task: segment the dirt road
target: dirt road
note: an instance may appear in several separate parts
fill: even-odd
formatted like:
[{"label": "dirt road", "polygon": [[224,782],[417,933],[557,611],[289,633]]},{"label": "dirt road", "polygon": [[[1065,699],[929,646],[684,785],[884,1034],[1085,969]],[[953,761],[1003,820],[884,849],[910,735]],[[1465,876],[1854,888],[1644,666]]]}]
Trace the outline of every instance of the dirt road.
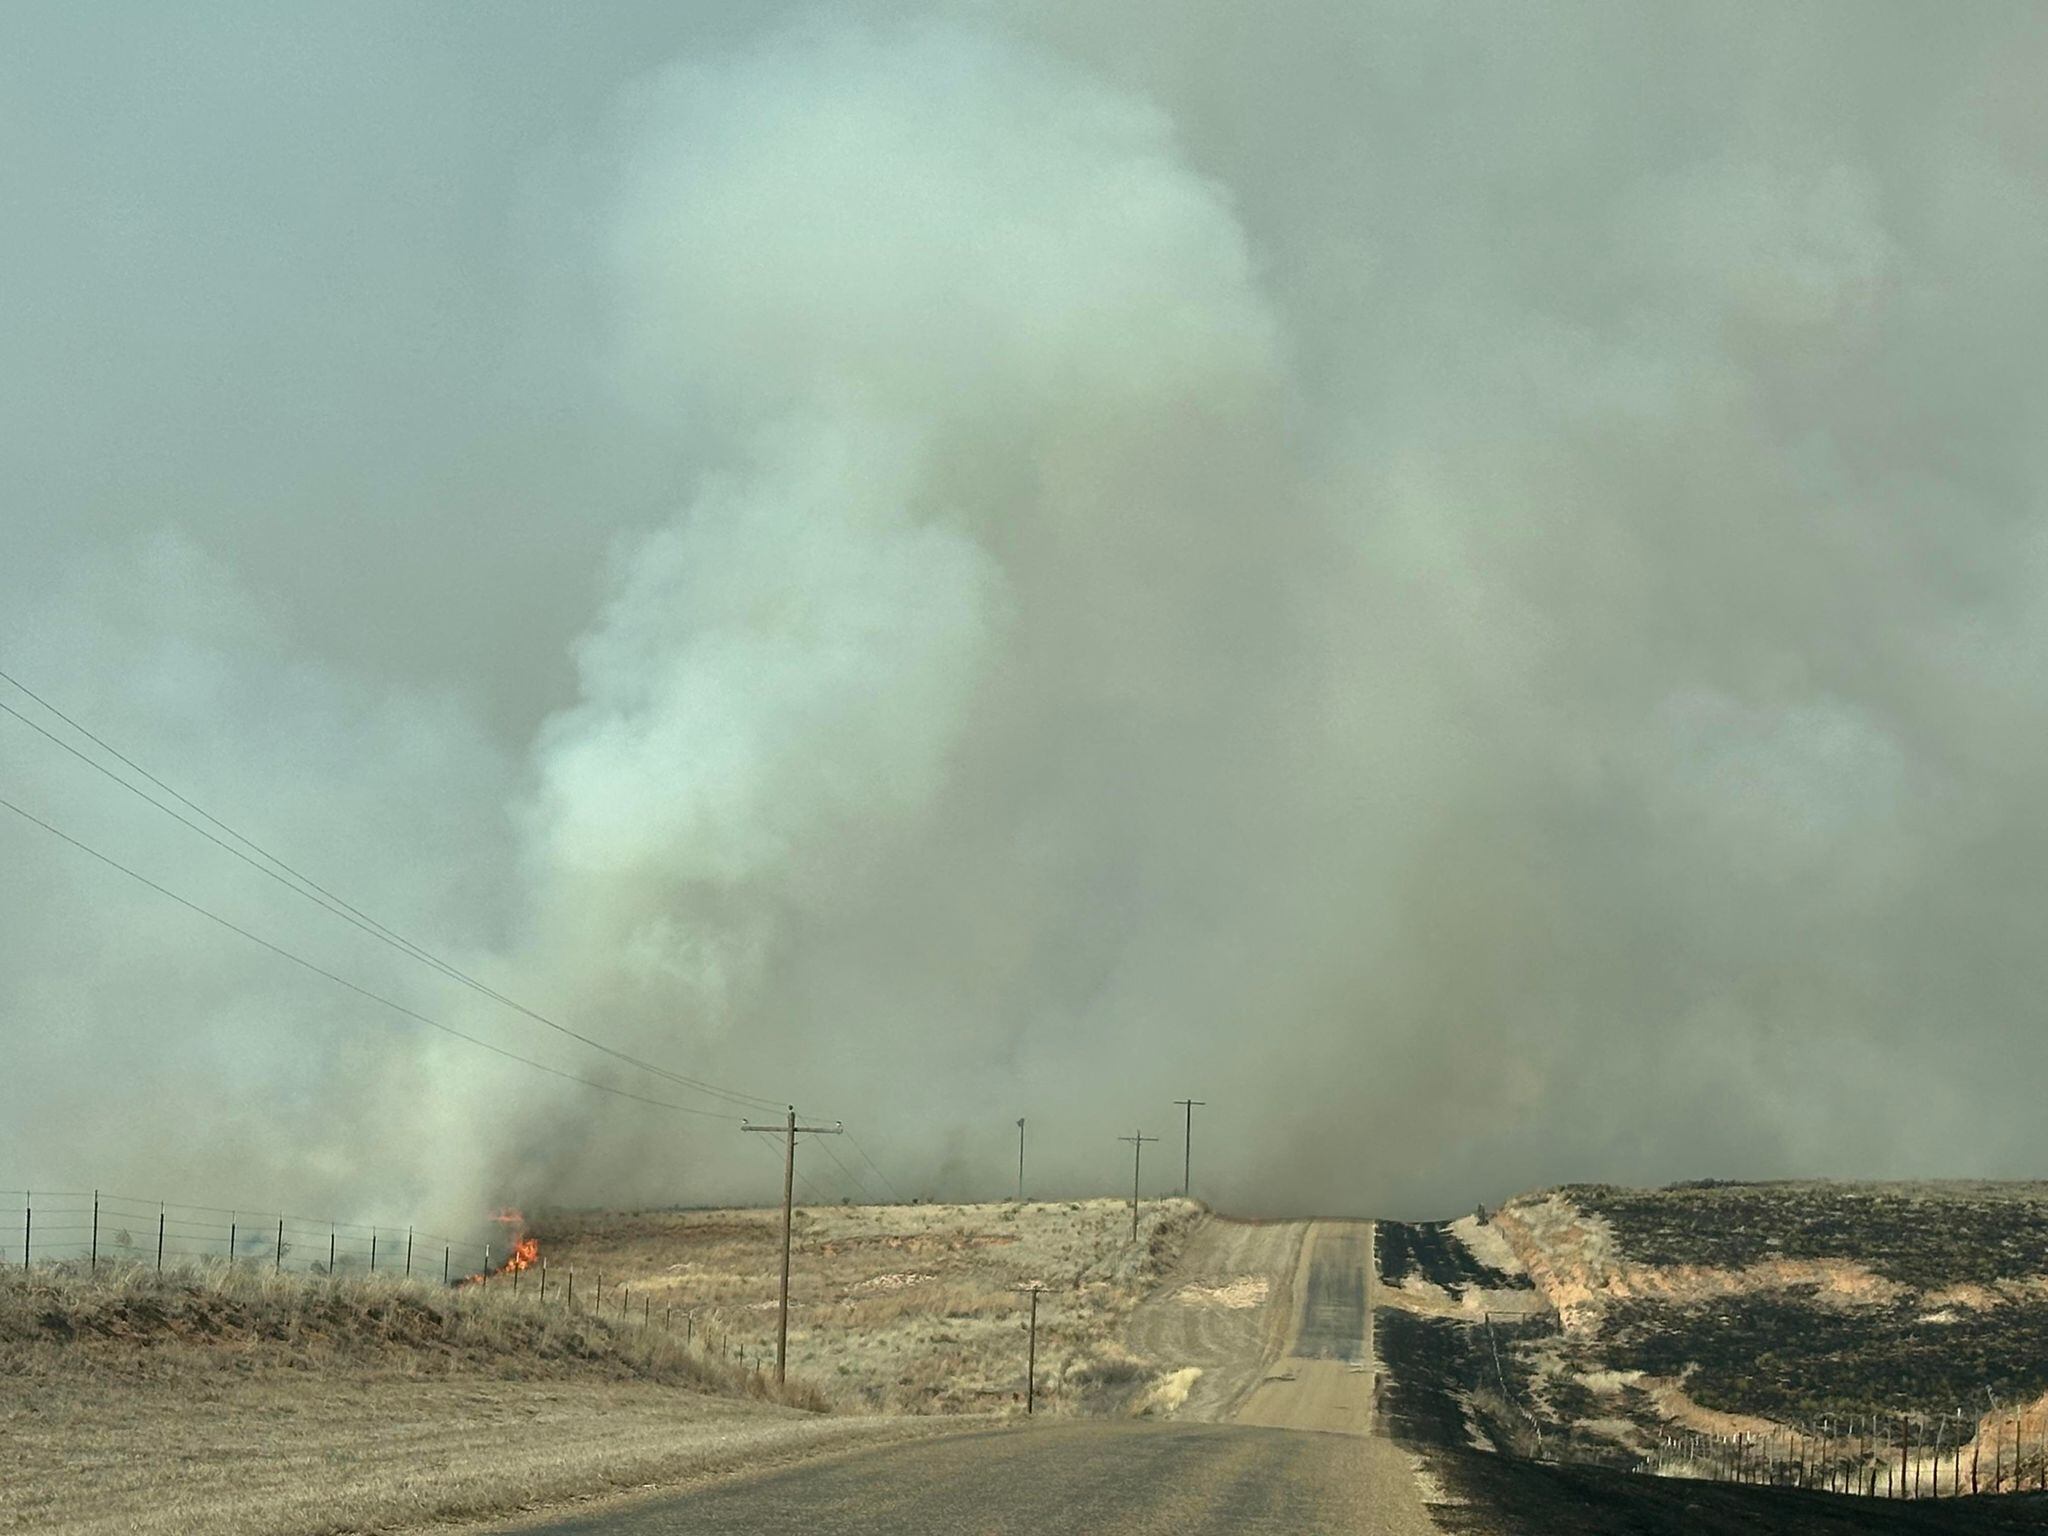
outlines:
[{"label": "dirt road", "polygon": [[1194,1368],[1200,1371],[1173,1417],[1183,1421],[1217,1422],[1230,1420],[1284,1351],[1294,1322],[1296,1273],[1310,1224],[1306,1222],[1247,1223],[1209,1216],[1187,1241],[1174,1274],[1134,1311],[1125,1336],[1131,1351],[1166,1371]]},{"label": "dirt road", "polygon": [[1109,1536],[1198,1536],[1209,1532],[1436,1536],[1406,1451],[1372,1434],[1371,1291],[1372,1228],[1362,1221],[1254,1225],[1211,1221],[1196,1235],[1176,1276],[1132,1320],[1132,1341],[1165,1369],[1202,1369],[1183,1411],[1230,1423],[1070,1421],[864,1451],[633,1508],[517,1528],[536,1536],[675,1536],[698,1531],[750,1536],[798,1530],[817,1536],[897,1536],[1085,1530]]}]

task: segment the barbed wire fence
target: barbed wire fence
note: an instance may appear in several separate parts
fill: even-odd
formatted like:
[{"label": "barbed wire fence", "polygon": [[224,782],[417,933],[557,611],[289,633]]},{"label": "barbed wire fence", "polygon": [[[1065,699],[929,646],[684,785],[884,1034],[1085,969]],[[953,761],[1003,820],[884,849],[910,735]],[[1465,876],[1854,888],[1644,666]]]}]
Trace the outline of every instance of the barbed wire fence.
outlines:
[{"label": "barbed wire fence", "polygon": [[759,1376],[773,1359],[772,1341],[733,1333],[716,1308],[656,1304],[654,1291],[591,1270],[579,1278],[573,1267],[551,1273],[545,1254],[522,1267],[507,1267],[509,1245],[452,1238],[408,1225],[356,1222],[137,1197],[102,1191],[0,1190],[0,1274],[41,1269],[91,1274],[123,1268],[158,1272],[220,1270],[314,1279],[360,1277],[478,1287],[484,1293],[568,1308],[675,1336],[685,1348]]},{"label": "barbed wire fence", "polygon": [[423,1279],[438,1277],[445,1283],[490,1269],[493,1246],[425,1232],[412,1225],[366,1223],[149,1199],[102,1191],[0,1191],[0,1209],[11,1208],[15,1219],[0,1218],[0,1266],[28,1269],[38,1264],[83,1264],[91,1272],[104,1263],[122,1263],[160,1270],[213,1261],[229,1266],[318,1275],[373,1273]]}]

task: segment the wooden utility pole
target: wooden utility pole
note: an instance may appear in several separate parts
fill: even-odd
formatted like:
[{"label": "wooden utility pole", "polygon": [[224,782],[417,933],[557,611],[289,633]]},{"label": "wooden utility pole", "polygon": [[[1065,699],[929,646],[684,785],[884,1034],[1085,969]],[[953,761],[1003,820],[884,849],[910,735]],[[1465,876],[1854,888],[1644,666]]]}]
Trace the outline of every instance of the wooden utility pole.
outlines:
[{"label": "wooden utility pole", "polygon": [[1137,1241],[1140,1197],[1140,1173],[1143,1145],[1149,1142],[1158,1142],[1158,1136],[1146,1136],[1141,1129],[1134,1136],[1117,1139],[1134,1144],[1134,1177],[1132,1207],[1132,1241]]},{"label": "wooden utility pole", "polygon": [[1184,1136],[1184,1163],[1183,1198],[1191,1197],[1191,1142],[1192,1108],[1197,1107],[1205,1107],[1207,1101],[1196,1101],[1191,1098],[1173,1102],[1185,1109]]},{"label": "wooden utility pole", "polygon": [[843,1134],[843,1126],[837,1123],[832,1127],[799,1126],[793,1105],[788,1107],[786,1125],[766,1125],[742,1124],[747,1132],[779,1132],[786,1136],[785,1175],[783,1210],[783,1230],[777,1350],[777,1382],[782,1383],[786,1378],[786,1359],[792,1238],[792,1221],[795,1147],[797,1134]]},{"label": "wooden utility pole", "polygon": [[1039,1294],[1044,1287],[1035,1283],[1018,1288],[1028,1292],[1030,1300],[1029,1340],[1027,1356],[1027,1380],[1026,1407],[1027,1417],[1035,1413],[1035,1366],[1036,1322]]},{"label": "wooden utility pole", "polygon": [[1026,1120],[1022,1116],[1016,1122],[1019,1133],[1019,1156],[1017,1190],[1017,1201],[1021,1204],[1024,1199],[1025,1175],[1025,1136]]}]

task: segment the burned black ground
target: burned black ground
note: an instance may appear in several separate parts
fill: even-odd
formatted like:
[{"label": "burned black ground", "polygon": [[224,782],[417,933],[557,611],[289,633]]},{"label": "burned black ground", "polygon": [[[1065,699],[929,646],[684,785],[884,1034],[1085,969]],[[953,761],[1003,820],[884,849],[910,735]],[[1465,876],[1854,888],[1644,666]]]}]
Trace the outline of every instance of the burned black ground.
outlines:
[{"label": "burned black ground", "polygon": [[1530,1287],[1532,1283],[1526,1275],[1505,1272],[1479,1262],[1445,1223],[1412,1223],[1382,1222],[1377,1224],[1378,1271],[1382,1281],[1393,1285],[1413,1276],[1434,1284],[1456,1297],[1473,1288],[1498,1290]]},{"label": "burned black ground", "polygon": [[1810,1292],[1787,1291],[1723,1298],[1707,1306],[1687,1307],[1651,1302],[1617,1303],[1603,1321],[1597,1345],[1604,1359],[1666,1377],[1684,1376],[1689,1395],[1708,1408],[1792,1422],[1884,1410],[1948,1415],[1966,1403],[1975,1413],[1988,1400],[2031,1399],[2048,1390],[2048,1308],[2018,1305],[1930,1314],[1915,1302],[1847,1310],[1816,1304]]},{"label": "burned black ground", "polygon": [[1628,1259],[1645,1265],[1741,1268],[1774,1259],[1845,1260],[1906,1286],[1928,1290],[1964,1282],[1981,1284],[2048,1273],[2048,1186],[2038,1184],[1881,1186],[1806,1184],[1693,1184],[1650,1192],[1596,1185],[1568,1186],[1559,1191],[1581,1209],[1606,1220]]},{"label": "burned black ground", "polygon": [[1919,1536],[1923,1533],[2031,1533],[2048,1531],[2048,1496],[1989,1497],[1902,1502],[1638,1475],[1592,1466],[1555,1464],[1468,1451],[1440,1451],[1429,1456],[1433,1471],[1451,1493],[1466,1502],[1434,1511],[1436,1522],[1451,1536],[1754,1536],[1761,1531],[1791,1536],[1848,1536],[1852,1533]]}]

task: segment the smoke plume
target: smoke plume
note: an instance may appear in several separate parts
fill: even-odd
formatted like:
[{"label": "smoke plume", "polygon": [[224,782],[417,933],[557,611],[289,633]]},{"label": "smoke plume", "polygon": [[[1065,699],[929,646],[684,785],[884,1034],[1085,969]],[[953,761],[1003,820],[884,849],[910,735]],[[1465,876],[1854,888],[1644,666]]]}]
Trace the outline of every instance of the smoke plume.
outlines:
[{"label": "smoke plume", "polygon": [[[394,10],[344,34],[167,18],[115,40],[45,20],[1,186],[27,234],[0,395],[14,422],[0,664],[198,802],[462,971],[619,1050],[847,1125],[860,1142],[803,1154],[818,1195],[1001,1196],[1025,1115],[1037,1191],[1121,1189],[1128,1131],[1165,1132],[1147,1190],[1179,1184],[1177,1097],[1196,1096],[1195,1188],[1239,1212],[1439,1213],[1561,1178],[2032,1173],[2041,1150],[2026,1086],[2048,1063],[2039,1030],[2048,630],[2042,448],[2048,31],[2027,13],[1855,5],[1651,15],[1635,7],[1189,7],[1169,36],[1090,7],[1008,4],[697,17],[653,6],[598,40],[513,12],[490,38]],[[774,1176],[734,1105],[596,1053],[397,954],[205,844],[13,720],[0,717],[0,793],[194,900],[415,1010],[567,1072],[708,1113],[681,1115],[532,1072],[313,978],[10,817],[0,827],[0,1160],[13,1178],[466,1219],[502,1199],[624,1203],[758,1198]]]}]

